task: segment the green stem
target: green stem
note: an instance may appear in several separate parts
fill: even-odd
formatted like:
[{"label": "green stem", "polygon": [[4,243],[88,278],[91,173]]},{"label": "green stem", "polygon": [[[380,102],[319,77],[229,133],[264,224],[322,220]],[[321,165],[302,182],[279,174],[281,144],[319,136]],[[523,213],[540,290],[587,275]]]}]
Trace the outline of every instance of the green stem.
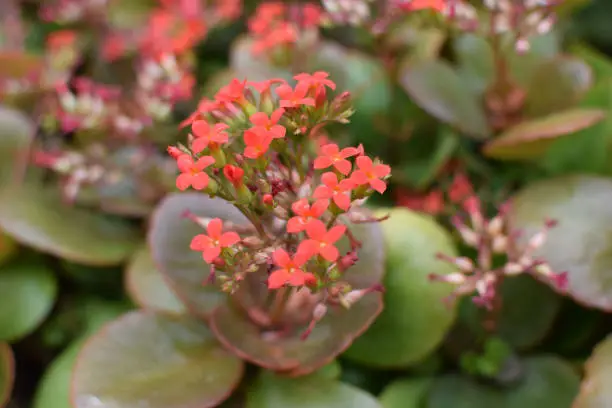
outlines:
[{"label": "green stem", "polygon": [[273,323],[278,323],[283,316],[287,303],[291,296],[292,292],[292,288],[283,287],[276,292],[273,302],[270,309],[270,318]]}]

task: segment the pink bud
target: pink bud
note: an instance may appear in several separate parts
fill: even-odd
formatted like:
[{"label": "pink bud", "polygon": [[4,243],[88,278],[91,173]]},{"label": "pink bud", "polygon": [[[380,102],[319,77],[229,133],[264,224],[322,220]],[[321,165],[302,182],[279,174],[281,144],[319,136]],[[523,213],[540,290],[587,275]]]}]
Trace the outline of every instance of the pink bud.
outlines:
[{"label": "pink bud", "polygon": [[177,158],[184,154],[181,150],[173,146],[169,146],[167,149],[167,151],[171,157],[175,158],[173,159],[179,159]]}]

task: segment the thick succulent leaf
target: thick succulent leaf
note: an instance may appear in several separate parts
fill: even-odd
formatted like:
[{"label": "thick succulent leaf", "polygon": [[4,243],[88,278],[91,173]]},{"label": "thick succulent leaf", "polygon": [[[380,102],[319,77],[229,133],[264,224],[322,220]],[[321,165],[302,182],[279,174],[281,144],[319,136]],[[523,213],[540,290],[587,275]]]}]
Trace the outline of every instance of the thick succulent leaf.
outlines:
[{"label": "thick succulent leaf", "polygon": [[383,408],[422,408],[427,398],[427,394],[433,382],[433,378],[405,378],[393,382],[385,388],[379,397],[379,400]]},{"label": "thick succulent leaf", "polygon": [[14,239],[0,231],[0,266],[4,264],[9,260],[17,253],[18,249],[18,245]]},{"label": "thick succulent leaf", "polygon": [[578,396],[574,402],[573,408],[600,408],[612,406],[612,390],[610,386],[612,379],[612,335],[596,346],[592,354],[585,365],[585,376],[580,387],[580,391]]},{"label": "thick succulent leaf", "polygon": [[8,344],[0,342],[0,408],[4,407],[10,397],[13,385],[14,377],[14,362],[12,350]]},{"label": "thick succulent leaf", "polygon": [[499,136],[487,143],[483,149],[484,154],[489,157],[502,160],[529,160],[538,158],[544,155],[555,139],[576,132],[594,125],[606,118],[606,112],[598,109],[582,109],[569,110],[544,117],[523,122],[507,130]]},{"label": "thick succulent leaf", "polygon": [[179,314],[185,313],[186,309],[184,305],[170,289],[163,276],[156,266],[147,247],[143,247],[136,252],[127,267],[125,278],[126,288],[132,300],[141,308]]},{"label": "thick succulent leaf", "polygon": [[262,81],[274,78],[281,78],[287,80],[291,80],[292,76],[290,69],[285,67],[275,66],[264,55],[255,55],[250,51],[254,42],[245,36],[234,41],[230,51],[230,68],[235,72],[237,80]]},{"label": "thick succulent leaf", "polygon": [[514,228],[521,230],[522,243],[540,229],[547,218],[557,220],[559,224],[550,231],[542,248],[535,253],[537,257],[548,262],[555,272],[567,271],[569,280],[568,293],[581,303],[609,311],[612,311],[612,282],[609,278],[609,273],[612,263],[612,205],[612,180],[590,176],[572,176],[546,180],[529,185],[514,197],[509,215]]},{"label": "thick succulent leaf", "polygon": [[136,406],[151,408],[195,408],[214,407],[229,396],[242,376],[243,364],[239,359],[223,350],[203,323],[187,317],[167,316],[150,312],[140,311],[129,313],[105,326],[87,342],[78,357],[72,380],[71,399],[75,408],[131,408]]},{"label": "thick succulent leaf", "polygon": [[225,297],[217,288],[204,285],[210,273],[209,265],[204,262],[201,253],[190,250],[191,239],[198,234],[206,232],[194,222],[183,215],[188,211],[200,217],[217,218],[241,224],[248,222],[240,211],[227,202],[218,198],[212,199],[204,194],[194,193],[168,195],[159,205],[152,218],[148,238],[152,256],[155,263],[172,289],[192,312],[201,316],[208,316],[212,311]]},{"label": "thick succulent leaf", "polygon": [[490,136],[491,130],[488,123],[483,106],[477,95],[472,92],[466,83],[451,66],[444,62],[435,60],[403,64],[399,70],[399,82],[406,92],[425,110],[434,117],[455,127],[461,132],[478,139],[483,139]]},{"label": "thick succulent leaf", "polygon": [[[516,348],[523,349],[535,346],[541,342],[552,328],[561,306],[561,297],[544,284],[527,275],[504,279],[501,289],[502,296],[504,300],[499,316],[498,325],[498,335],[504,340]],[[486,314],[486,310],[475,305],[471,300],[466,298],[461,305],[461,315],[473,332],[485,338],[486,334],[482,323]]]},{"label": "thick succulent leaf", "polygon": [[543,62],[535,71],[527,87],[527,95],[524,113],[529,117],[534,118],[571,108],[581,99],[591,86],[593,81],[593,75],[590,67],[584,62],[577,58],[563,56]]},{"label": "thick succulent leaf", "polygon": [[7,108],[0,105],[0,183],[4,184],[18,173],[18,163],[24,164],[27,159],[27,149],[34,135],[35,131],[34,125],[28,118],[18,111]]},{"label": "thick succulent leaf", "polygon": [[298,378],[292,378],[282,377],[269,372],[262,372],[249,390],[247,398],[246,408],[260,408],[281,407],[304,408],[381,408],[381,406],[373,396],[355,387],[315,375]]},{"label": "thick succulent leaf", "polygon": [[591,68],[595,81],[606,80],[612,75],[612,63],[608,57],[590,46],[586,44],[579,43],[570,47],[571,54],[585,61]]},{"label": "thick succulent leaf", "polygon": [[57,283],[53,272],[40,263],[14,263],[0,268],[0,297],[2,305],[0,309],[0,340],[9,341],[15,341],[33,331],[46,317],[54,304],[57,291]]},{"label": "thick succulent leaf", "polygon": [[[443,299],[451,293],[452,286],[442,283],[431,283],[428,278],[429,273],[442,274],[452,272],[452,267],[436,259],[436,253],[441,252],[453,256],[456,252],[451,236],[431,218],[405,209],[395,209],[390,212],[390,219],[382,222],[382,226],[386,248],[386,273],[383,281],[385,288],[384,300],[385,308],[383,312],[374,323],[362,336],[358,338],[344,355],[352,360],[368,365],[380,367],[404,367],[415,363],[424,358],[440,344],[455,318],[455,308],[444,304]],[[381,210],[380,215],[389,212]]]},{"label": "thick succulent leaf", "polygon": [[530,358],[523,362],[524,376],[517,385],[506,388],[501,388],[478,382],[468,377],[452,374],[436,379],[430,391],[427,406],[429,408],[532,408],[550,407],[561,408],[570,408],[572,400],[578,391],[579,377],[570,365],[555,357],[549,356],[538,356]]},{"label": "thick succulent leaf", "polygon": [[79,306],[86,316],[85,329],[83,334],[72,342],[48,367],[36,391],[33,402],[33,408],[72,408],[70,401],[70,382],[73,369],[80,351],[89,336],[95,332],[104,324],[116,318],[125,311],[125,307],[120,304],[101,302],[94,300],[88,299]]},{"label": "thick succulent leaf", "polygon": [[274,371],[284,371],[293,376],[308,374],[327,364],[343,351],[371,324],[382,309],[382,296],[378,293],[372,293],[363,297],[348,310],[341,308],[330,308],[325,316],[316,326],[306,341],[300,338],[306,327],[296,328],[286,335],[272,336],[264,332],[234,306],[228,305],[220,306],[211,316],[211,328],[225,347],[229,349],[242,358],[253,363]]}]

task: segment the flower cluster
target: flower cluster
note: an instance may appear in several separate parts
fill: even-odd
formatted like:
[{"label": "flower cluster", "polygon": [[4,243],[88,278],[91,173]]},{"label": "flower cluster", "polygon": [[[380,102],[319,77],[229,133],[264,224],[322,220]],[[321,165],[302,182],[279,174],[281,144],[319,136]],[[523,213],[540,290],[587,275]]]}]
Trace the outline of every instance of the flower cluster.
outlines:
[{"label": "flower cluster", "polygon": [[253,54],[272,53],[289,49],[304,36],[309,32],[316,32],[324,20],[324,15],[319,5],[314,3],[308,3],[292,5],[277,1],[260,3],[254,14],[248,21],[249,32],[253,40],[252,50]]},{"label": "flower cluster", "polygon": [[[463,206],[468,216],[469,223],[458,215],[454,216],[452,221],[463,242],[477,251],[476,262],[466,257],[453,257],[443,254],[439,254],[439,258],[451,264],[457,268],[457,272],[446,275],[431,274],[431,280],[447,282],[456,285],[451,300],[457,297],[471,294],[475,292],[474,302],[487,308],[492,308],[497,294],[498,285],[505,276],[513,276],[524,273],[530,273],[536,277],[550,282],[561,291],[567,290],[567,272],[554,273],[546,262],[535,258],[534,254],[545,242],[548,230],[554,226],[555,222],[551,220],[546,222],[543,229],[531,237],[525,247],[519,247],[517,240],[519,236],[518,232],[511,229],[507,215],[509,204],[503,205],[497,215],[490,219],[486,219],[482,212],[480,200],[475,196],[469,196],[464,202]],[[498,268],[493,266],[493,257],[497,255],[506,255],[506,263]]]},{"label": "flower cluster", "polygon": [[[358,260],[357,249],[360,244],[351,233],[348,222],[376,222],[358,210],[362,202],[375,192],[383,193],[391,170],[388,166],[366,156],[361,146],[341,148],[335,143],[319,143],[320,128],[327,122],[346,122],[351,113],[348,93],[342,93],[329,101],[328,92],[336,87],[325,72],[295,75],[295,86],[279,79],[256,82],[233,80],[218,91],[213,100],[204,99],[195,113],[183,123],[191,129],[187,145],[172,146],[168,150],[177,163],[180,173],[176,180],[177,189],[184,190],[190,187],[224,199],[238,208],[252,224],[249,228],[222,223],[219,219],[208,220],[190,216],[207,229],[207,234],[196,235],[191,244],[191,249],[202,252],[204,260],[211,265],[214,281],[220,282],[223,290],[233,294],[248,274],[264,272],[268,288],[307,287],[314,291],[324,292],[327,301],[350,304],[345,298],[352,290],[342,279],[344,272]],[[351,247],[343,254],[338,244],[343,236],[347,236]]]}]

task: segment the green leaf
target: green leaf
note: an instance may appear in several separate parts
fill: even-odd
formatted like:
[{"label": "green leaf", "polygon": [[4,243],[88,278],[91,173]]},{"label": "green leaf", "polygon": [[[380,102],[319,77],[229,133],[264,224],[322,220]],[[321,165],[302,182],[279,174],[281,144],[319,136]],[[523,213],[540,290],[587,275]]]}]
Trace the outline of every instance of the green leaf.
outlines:
[{"label": "green leaf", "polygon": [[0,340],[15,341],[27,335],[39,326],[49,313],[54,303],[57,292],[57,284],[53,272],[41,264],[33,263],[16,263],[0,267],[0,299],[2,299],[2,306],[0,310]]},{"label": "green leaf", "polygon": [[287,378],[268,372],[262,372],[248,392],[246,408],[261,408],[280,407],[303,408],[377,408],[381,407],[374,397],[363,391],[349,385],[334,381],[314,375],[298,378]]},{"label": "green leaf", "polygon": [[555,138],[576,132],[592,126],[606,118],[606,113],[598,109],[573,109],[550,115],[543,118],[535,119],[523,122],[507,130],[498,137],[486,144],[483,149],[484,154],[489,157],[502,160],[531,160],[543,156]]},{"label": "green leaf", "polygon": [[75,340],[57,357],[52,362],[47,368],[34,396],[33,408],[73,408],[70,402],[70,385],[72,373],[79,353],[81,349],[86,342],[88,336],[98,330],[100,326],[116,318],[125,311],[125,307],[113,303],[94,301],[89,299],[80,306],[86,315],[86,326],[84,334]]},{"label": "green leaf", "polygon": [[[429,282],[428,275],[435,272],[441,274],[453,272],[452,267],[436,259],[436,253],[441,252],[451,255],[457,254],[451,236],[431,218],[405,209],[392,209],[390,213],[390,219],[382,222],[385,244],[387,249],[386,272],[383,282],[385,288],[384,299],[385,309],[375,322],[362,336],[358,338],[344,355],[354,361],[377,367],[404,367],[417,363],[431,353],[440,344],[455,318],[455,309],[446,305],[442,300],[451,293],[452,288],[446,284]],[[389,212],[380,210],[380,214]]]},{"label": "green leaf", "polygon": [[383,408],[422,408],[427,396],[427,394],[433,382],[433,378],[405,378],[393,382],[385,388],[379,397],[379,400]]},{"label": "green leaf", "polygon": [[184,217],[185,212],[189,211],[199,217],[218,218],[240,224],[247,223],[246,218],[231,204],[219,198],[212,199],[203,194],[197,193],[169,194],[159,205],[152,217],[148,237],[152,258],[172,289],[191,311],[206,318],[216,308],[225,297],[214,285],[204,285],[210,273],[210,267],[203,261],[201,253],[190,250],[190,244],[192,239],[198,234],[205,233],[204,229],[188,218]]},{"label": "green leaf", "polygon": [[24,165],[27,160],[27,150],[35,132],[35,128],[33,123],[28,118],[18,111],[10,109],[0,105],[0,183],[4,184],[18,173],[18,164]]},{"label": "green leaf", "polygon": [[592,70],[595,82],[608,79],[612,74],[612,62],[609,57],[586,44],[580,43],[581,44],[576,44],[570,47],[571,54],[581,59],[587,63]]},{"label": "green leaf", "polygon": [[427,406],[429,408],[532,408],[550,407],[561,408],[570,408],[572,400],[577,393],[579,382],[579,377],[567,363],[555,357],[549,356],[539,356],[529,358],[523,362],[523,378],[518,384],[512,387],[503,388],[485,384],[468,377],[452,374],[436,379],[430,391]]},{"label": "green leaf", "polygon": [[127,267],[126,274],[126,289],[132,300],[142,308],[165,312],[180,314],[186,313],[186,309],[183,304],[170,289],[168,285],[164,280],[162,273],[156,267],[148,248],[144,247],[136,252]]},{"label": "green leaf", "polygon": [[37,249],[78,263],[101,266],[121,263],[138,247],[140,239],[138,232],[123,220],[70,206],[62,202],[55,188],[31,184],[25,184],[20,186],[11,186],[0,192],[0,227],[19,242]]},{"label": "green leaf", "polygon": [[527,239],[542,228],[546,218],[558,220],[558,225],[549,231],[546,241],[542,248],[535,252],[534,256],[549,263],[552,269],[557,272],[568,271],[568,294],[581,303],[612,312],[612,281],[609,277],[609,271],[612,266],[612,215],[612,181],[604,178],[576,175],[551,179],[533,183],[522,190],[513,198],[509,216],[513,226],[522,231],[520,244],[525,244]]},{"label": "green leaf", "polygon": [[[498,322],[498,335],[503,339],[516,348],[523,349],[535,346],[543,340],[550,330],[559,312],[561,304],[561,298],[549,288],[528,275],[523,275],[506,279],[502,282],[501,295],[504,300]],[[484,338],[486,334],[482,323],[487,311],[482,309],[466,298],[461,304],[461,316],[473,332]]]},{"label": "green leaf", "polygon": [[151,408],[196,407],[214,407],[229,396],[242,377],[243,363],[237,358],[222,349],[204,324],[191,318],[156,314],[151,312],[139,311],[129,313],[105,326],[89,340],[79,355],[72,380],[71,396],[75,408],[114,408],[144,406]]},{"label": "green leaf", "polygon": [[585,365],[585,375],[581,385],[579,394],[574,403],[573,408],[600,408],[612,406],[612,389],[610,389],[610,385],[612,378],[612,336],[609,336],[599,344],[595,348],[592,354]]},{"label": "green leaf", "polygon": [[399,82],[407,93],[425,110],[434,117],[455,127],[461,132],[478,139],[483,139],[489,137],[491,132],[482,103],[458,74],[450,65],[441,61],[432,60],[413,63],[403,64],[399,70]]},{"label": "green leaf", "polygon": [[7,343],[0,343],[0,407],[4,407],[10,397],[12,390],[14,378],[14,360],[12,351],[10,347]]},{"label": "green leaf", "polygon": [[524,112],[528,117],[535,118],[571,108],[579,102],[592,85],[593,81],[593,75],[590,67],[580,59],[567,56],[562,56],[543,62],[534,72],[532,77],[527,86],[527,96],[525,102]]},{"label": "green leaf", "polygon": [[221,305],[212,315],[210,324],[217,337],[225,347],[246,360],[273,371],[284,371],[293,376],[309,374],[323,366],[342,352],[375,320],[382,308],[381,294],[377,293],[370,293],[351,306],[349,310],[338,307],[330,307],[324,318],[316,324],[311,334],[303,341],[301,335],[307,326],[297,327],[289,333],[279,336],[264,332],[242,313],[230,305]]}]

